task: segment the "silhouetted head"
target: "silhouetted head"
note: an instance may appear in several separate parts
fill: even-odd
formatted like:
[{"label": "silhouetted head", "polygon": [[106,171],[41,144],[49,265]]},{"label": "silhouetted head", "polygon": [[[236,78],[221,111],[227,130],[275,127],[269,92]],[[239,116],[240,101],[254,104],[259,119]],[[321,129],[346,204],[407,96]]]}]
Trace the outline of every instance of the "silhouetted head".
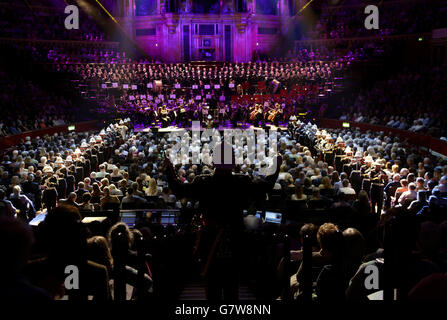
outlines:
[{"label": "silhouetted head", "polygon": [[43,232],[49,256],[58,259],[64,260],[68,259],[69,260],[80,258],[86,244],[86,239],[85,235],[82,231],[81,216],[78,209],[73,206],[66,206],[62,205],[57,207],[48,213],[45,219],[42,231]]},{"label": "silhouetted head", "polygon": [[360,262],[364,255],[366,246],[365,244],[365,240],[362,234],[357,229],[353,228],[348,228],[343,231],[343,235],[345,246],[345,252],[347,257],[351,260]]},{"label": "silhouetted head", "polygon": [[[32,244],[34,240],[33,235],[29,227],[20,220],[4,216],[0,218],[0,258],[2,262],[0,265],[0,279],[13,277],[18,274],[26,263],[30,253]],[[4,280],[0,280],[1,283]]]},{"label": "silhouetted head", "polygon": [[223,142],[216,145],[213,151],[213,164],[216,170],[216,173],[231,173],[232,169],[234,168],[236,164],[234,151],[232,146],[226,142]]},{"label": "silhouetted head", "polygon": [[343,249],[343,237],[342,233],[337,226],[331,223],[326,223],[321,225],[317,233],[317,239],[320,246],[322,250],[333,255],[339,254]]}]

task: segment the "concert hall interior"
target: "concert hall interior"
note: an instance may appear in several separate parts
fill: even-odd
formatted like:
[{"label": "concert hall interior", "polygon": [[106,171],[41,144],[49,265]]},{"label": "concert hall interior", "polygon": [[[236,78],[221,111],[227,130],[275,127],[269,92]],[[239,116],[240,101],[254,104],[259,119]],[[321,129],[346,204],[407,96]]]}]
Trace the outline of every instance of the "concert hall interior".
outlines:
[{"label": "concert hall interior", "polygon": [[250,301],[303,303],[434,300],[447,300],[447,0],[22,0],[14,1],[0,0],[0,299],[4,301],[197,301]]}]

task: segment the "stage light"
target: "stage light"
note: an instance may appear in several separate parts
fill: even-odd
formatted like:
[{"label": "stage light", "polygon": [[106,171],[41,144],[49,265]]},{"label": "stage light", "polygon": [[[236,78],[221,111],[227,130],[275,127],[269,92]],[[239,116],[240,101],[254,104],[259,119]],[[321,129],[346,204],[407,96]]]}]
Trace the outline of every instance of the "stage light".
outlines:
[{"label": "stage light", "polygon": [[69,132],[70,131],[74,131],[75,130],[75,126],[73,125],[69,126],[68,127]]},{"label": "stage light", "polygon": [[99,5],[110,18],[116,23],[118,23],[117,21],[107,10],[100,2],[101,1],[96,0],[96,1]]},{"label": "stage light", "polygon": [[423,37],[419,37],[418,40],[420,42],[424,41],[423,40]]},{"label": "stage light", "polygon": [[350,128],[350,123],[348,122],[343,122],[342,126],[345,128]]},{"label": "stage light", "polygon": [[303,6],[299,11],[298,13],[300,13],[306,9],[314,0],[311,0]]}]

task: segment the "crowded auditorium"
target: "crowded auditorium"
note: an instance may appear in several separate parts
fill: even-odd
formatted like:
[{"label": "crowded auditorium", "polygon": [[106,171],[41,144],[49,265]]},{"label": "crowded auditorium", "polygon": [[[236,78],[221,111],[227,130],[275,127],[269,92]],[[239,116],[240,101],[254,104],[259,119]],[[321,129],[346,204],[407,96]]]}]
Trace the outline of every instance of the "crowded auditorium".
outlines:
[{"label": "crowded auditorium", "polygon": [[22,302],[65,300],[79,302],[172,301],[183,307],[170,309],[170,314],[186,316],[193,312],[230,314],[234,309],[194,307],[194,302],[216,303],[233,302],[239,316],[270,313],[270,306],[328,303],[375,303],[447,300],[447,0],[65,0],[0,0],[0,296],[3,301]]}]

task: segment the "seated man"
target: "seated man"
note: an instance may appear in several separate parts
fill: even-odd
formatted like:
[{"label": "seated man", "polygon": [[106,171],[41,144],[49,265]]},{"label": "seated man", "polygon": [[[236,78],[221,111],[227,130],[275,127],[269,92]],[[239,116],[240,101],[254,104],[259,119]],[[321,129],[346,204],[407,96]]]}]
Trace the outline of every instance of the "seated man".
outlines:
[{"label": "seated man", "polygon": [[403,192],[398,201],[400,203],[398,204],[405,205],[407,202],[411,201],[416,200],[417,196],[416,188],[416,184],[414,183],[410,183],[408,186],[408,191]]},{"label": "seated man", "polygon": [[127,194],[122,200],[122,209],[133,209],[137,208],[146,203],[147,203],[147,200],[139,196],[134,194],[134,190],[130,187],[127,192]]},{"label": "seated man", "polygon": [[82,199],[83,194],[89,192],[85,187],[85,186],[84,182],[80,181],[78,184],[78,188],[75,192],[77,196],[78,199]]},{"label": "seated man", "polygon": [[79,208],[79,204],[76,202],[77,198],[77,194],[75,192],[71,192],[68,197],[67,199],[64,199],[59,202],[59,205],[73,206],[77,208]]},{"label": "seated man", "polygon": [[36,210],[35,209],[33,202],[26,196],[22,194],[21,193],[21,186],[17,185],[13,187],[13,192],[10,197],[11,202],[14,203],[15,208],[16,206],[20,211],[19,216],[26,221],[28,221],[34,218]]},{"label": "seated man", "polygon": [[339,190],[340,195],[341,194],[348,195],[354,195],[356,194],[355,190],[351,187],[350,186],[349,181],[348,179],[344,179],[342,182],[342,186]]},{"label": "seated man", "polygon": [[395,193],[394,200],[394,204],[397,204],[401,195],[405,192],[408,191],[408,185],[409,183],[407,179],[403,179],[399,182],[401,183],[401,187],[398,188]]},{"label": "seated man", "polygon": [[438,185],[433,189],[432,194],[438,197],[447,197],[447,176],[443,176],[440,180]]},{"label": "seated man", "polygon": [[106,210],[112,206],[117,205],[119,206],[120,202],[119,198],[117,196],[111,195],[110,196],[110,192],[109,187],[105,187],[103,190],[104,195],[101,199],[100,202],[101,210]]}]

